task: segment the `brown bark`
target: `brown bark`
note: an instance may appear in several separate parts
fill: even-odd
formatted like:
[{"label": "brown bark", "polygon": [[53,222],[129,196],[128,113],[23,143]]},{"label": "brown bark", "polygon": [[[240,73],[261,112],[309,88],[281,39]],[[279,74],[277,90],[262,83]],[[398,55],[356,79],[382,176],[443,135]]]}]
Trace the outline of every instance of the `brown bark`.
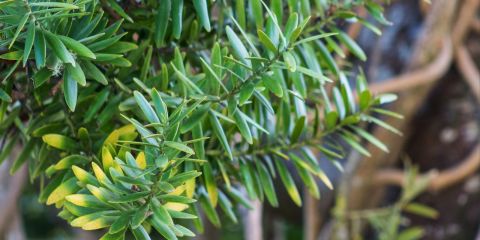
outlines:
[{"label": "brown bark", "polygon": [[12,224],[12,220],[18,213],[18,201],[22,193],[23,187],[27,180],[27,175],[28,173],[26,164],[20,168],[14,176],[12,176],[7,172],[11,164],[4,164],[2,169],[0,171],[0,179],[2,179],[2,184],[6,188],[2,198],[0,198],[0,206],[2,206],[2,212],[0,215],[0,239],[8,233]]},{"label": "brown bark", "polygon": [[[440,191],[440,190],[451,186],[460,182],[475,173],[480,167],[480,143],[473,150],[461,163],[454,167],[442,171],[432,170],[430,172],[417,177],[420,178],[429,177],[430,181],[428,186],[428,190],[434,192]],[[382,170],[377,173],[373,177],[375,184],[392,184],[402,186],[405,182],[405,175],[403,171],[397,170],[391,169],[393,170]]]},{"label": "brown bark", "polygon": [[304,222],[303,226],[304,232],[304,240],[315,240],[319,234],[320,222],[319,200],[315,198],[310,194],[306,188],[304,190],[304,199],[303,216]]},{"label": "brown bark", "polygon": [[480,104],[480,73],[466,47],[462,45],[457,48],[456,58],[457,66],[459,70],[466,82],[470,87],[473,94],[476,98]]},{"label": "brown bark", "polygon": [[424,67],[414,71],[406,73],[388,80],[372,85],[368,88],[375,94],[386,93],[390,93],[406,91],[411,89],[422,85],[426,85],[434,82],[446,73],[450,64],[453,50],[451,41],[450,37],[445,37],[439,54],[433,61]]}]

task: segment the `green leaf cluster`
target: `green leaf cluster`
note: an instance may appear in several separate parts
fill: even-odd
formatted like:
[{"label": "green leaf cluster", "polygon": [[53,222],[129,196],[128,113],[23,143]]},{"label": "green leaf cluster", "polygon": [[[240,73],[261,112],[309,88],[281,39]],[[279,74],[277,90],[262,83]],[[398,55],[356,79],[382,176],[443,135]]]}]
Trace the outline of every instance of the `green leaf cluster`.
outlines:
[{"label": "green leaf cluster", "polygon": [[382,109],[381,105],[396,100],[394,95],[375,95],[369,91],[364,75],[345,58],[347,50],[360,60],[366,60],[366,55],[358,44],[340,28],[340,21],[358,21],[377,33],[381,32],[374,24],[356,15],[353,8],[365,8],[378,23],[386,24],[380,5],[372,1],[326,1],[246,0],[224,1],[196,0],[129,1],[99,0],[8,0],[0,3],[0,135],[0,162],[7,158],[15,145],[20,142],[24,148],[12,166],[12,174],[27,162],[31,181],[42,180],[40,201],[62,208],[59,214],[73,226],[89,230],[107,228],[103,239],[124,239],[128,231],[137,239],[149,239],[153,230],[167,239],[194,235],[191,224],[181,219],[193,219],[197,230],[201,231],[202,222],[196,217],[201,210],[214,225],[221,226],[220,213],[237,222],[236,209],[239,204],[249,207],[249,199],[265,200],[275,207],[279,204],[274,182],[278,178],[296,205],[302,205],[299,186],[292,176],[296,172],[313,196],[320,197],[317,178],[330,189],[334,186],[320,166],[318,157],[322,154],[341,170],[337,160],[343,158],[348,146],[365,155],[370,156],[363,143],[368,142],[387,152],[385,145],[362,128],[365,124],[372,123],[400,134],[383,120],[381,116],[400,117],[395,113]]}]

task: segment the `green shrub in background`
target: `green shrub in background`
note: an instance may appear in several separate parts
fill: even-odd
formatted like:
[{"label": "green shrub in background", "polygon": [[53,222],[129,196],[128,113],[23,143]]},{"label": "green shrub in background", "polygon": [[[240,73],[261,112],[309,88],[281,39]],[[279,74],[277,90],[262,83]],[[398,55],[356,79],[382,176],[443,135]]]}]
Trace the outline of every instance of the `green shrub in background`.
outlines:
[{"label": "green shrub in background", "polygon": [[[0,4],[0,82],[0,162],[7,158],[16,144],[21,144],[23,149],[10,168],[12,174],[27,162],[31,181],[41,181],[40,201],[61,208],[59,215],[72,225],[86,230],[105,229],[104,239],[123,239],[128,231],[138,239],[148,239],[153,230],[168,239],[194,235],[191,224],[181,219],[192,219],[197,231],[203,228],[197,212],[202,211],[214,225],[220,226],[218,212],[222,212],[233,221],[237,221],[235,210],[237,203],[249,207],[249,199],[264,199],[274,206],[279,205],[272,180],[278,177],[297,206],[302,204],[298,188],[293,180],[291,171],[296,171],[312,195],[318,197],[317,177],[330,189],[333,185],[319,166],[317,156],[322,153],[341,169],[337,160],[343,157],[345,144],[365,155],[369,155],[360,141],[365,140],[386,151],[387,147],[358,125],[367,121],[397,132],[375,115],[399,116],[394,113],[380,109],[379,105],[396,100],[394,95],[373,96],[360,69],[347,61],[342,45],[357,59],[366,60],[365,52],[340,28],[348,21],[358,21],[378,34],[380,29],[355,14],[355,9],[364,7],[379,24],[390,24],[383,18],[381,5],[370,0],[299,0],[231,0],[156,0],[123,1],[107,0],[76,0],[58,1],[36,0],[2,0]],[[286,165],[289,160],[295,168],[289,169]]]}]

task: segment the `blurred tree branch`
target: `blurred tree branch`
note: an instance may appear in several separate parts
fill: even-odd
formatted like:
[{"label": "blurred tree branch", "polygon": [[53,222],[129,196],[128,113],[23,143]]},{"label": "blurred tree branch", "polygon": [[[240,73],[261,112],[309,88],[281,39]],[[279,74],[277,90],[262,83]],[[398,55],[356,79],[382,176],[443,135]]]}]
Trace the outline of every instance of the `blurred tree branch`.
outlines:
[{"label": "blurred tree branch", "polygon": [[[430,175],[431,177],[430,182],[427,189],[432,192],[436,192],[453,185],[459,183],[467,177],[472,175],[479,169],[480,165],[480,144],[477,144],[470,154],[456,166],[443,171],[432,170],[418,177],[421,178]],[[373,182],[378,185],[387,184],[391,184],[396,185],[403,186],[405,182],[405,174],[403,171],[394,169],[388,170],[380,170],[373,178]]]},{"label": "blurred tree branch", "polygon": [[[0,204],[3,210],[0,216],[0,236],[5,236],[9,229],[12,223],[12,220],[15,214],[18,209],[18,205],[17,205],[23,189],[23,187],[27,180],[27,176],[28,172],[27,169],[27,165],[25,165],[12,177],[9,176],[9,181],[5,184],[9,186],[4,198],[4,199]],[[9,175],[8,170],[2,173]]]}]

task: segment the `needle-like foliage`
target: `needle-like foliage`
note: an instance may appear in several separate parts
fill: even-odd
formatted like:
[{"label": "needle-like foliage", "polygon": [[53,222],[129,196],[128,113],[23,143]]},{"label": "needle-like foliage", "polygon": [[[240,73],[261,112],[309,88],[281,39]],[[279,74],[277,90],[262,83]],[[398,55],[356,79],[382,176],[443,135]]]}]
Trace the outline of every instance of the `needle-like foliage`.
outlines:
[{"label": "needle-like foliage", "polygon": [[[149,239],[154,230],[167,239],[194,235],[191,222],[181,219],[193,219],[197,230],[201,231],[202,225],[197,216],[201,210],[214,225],[221,226],[218,213],[222,212],[233,221],[237,222],[236,207],[239,203],[249,208],[249,199],[265,200],[274,206],[279,205],[273,180],[281,181],[296,205],[302,205],[298,183],[291,177],[297,173],[312,196],[321,196],[316,182],[322,181],[329,189],[334,187],[318,163],[322,154],[341,170],[338,160],[344,157],[344,147],[348,146],[365,155],[371,155],[364,147],[365,140],[388,152],[387,146],[361,128],[366,123],[373,123],[399,133],[381,120],[381,116],[399,116],[378,106],[396,100],[394,95],[375,95],[369,91],[365,78],[353,60],[365,61],[367,57],[359,45],[343,30],[346,22],[359,22],[379,34],[378,24],[390,24],[383,18],[381,5],[370,0],[335,1],[319,0],[247,0],[159,0],[118,1],[109,0],[2,0],[0,7],[0,162],[10,156],[14,146],[20,144],[23,149],[11,166],[12,175],[27,162],[31,181],[41,181],[40,201],[61,208],[59,215],[73,226],[89,230],[105,228],[104,239],[123,239],[131,234],[137,239]],[[365,8],[375,22],[370,22],[356,15],[354,9]]]}]

